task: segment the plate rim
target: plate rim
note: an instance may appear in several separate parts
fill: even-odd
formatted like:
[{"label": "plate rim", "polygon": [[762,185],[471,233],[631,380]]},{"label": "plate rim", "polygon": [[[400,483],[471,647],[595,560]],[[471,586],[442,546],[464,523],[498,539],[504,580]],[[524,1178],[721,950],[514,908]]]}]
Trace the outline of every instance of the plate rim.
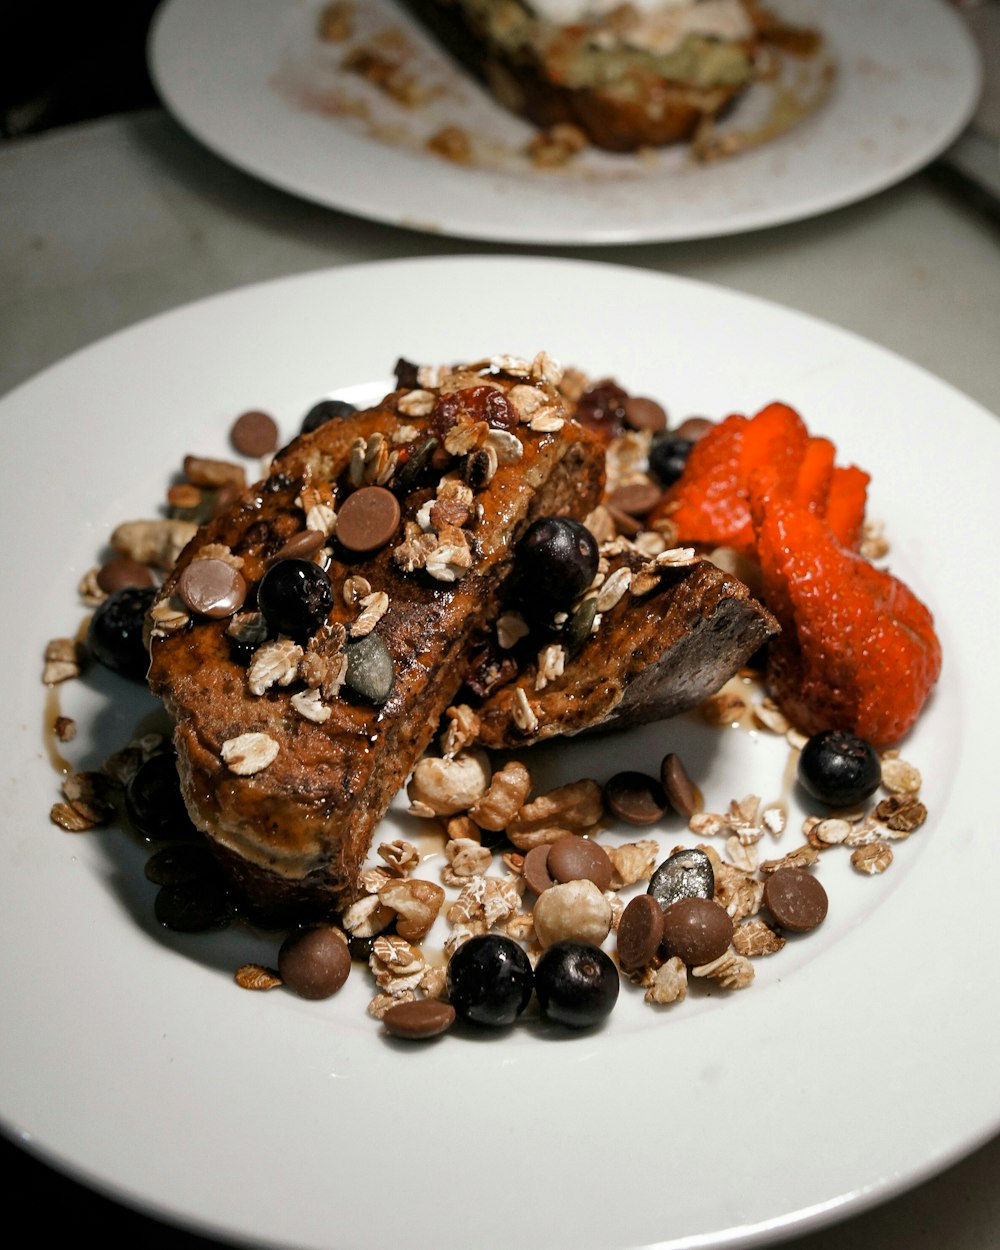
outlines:
[{"label": "plate rim", "polygon": [[[344,285],[370,276],[374,270],[381,279],[390,271],[440,271],[444,268],[467,275],[483,265],[492,270],[515,263],[540,272],[567,274],[570,270],[653,290],[698,294],[705,299],[733,305],[743,312],[759,306],[782,318],[808,326],[814,331],[866,349],[921,378],[935,384],[962,401],[964,410],[989,419],[991,431],[997,430],[991,413],[919,366],[848,331],[757,297],[723,289],[701,280],[653,273],[603,261],[579,261],[532,257],[467,256],[448,258],[413,258],[364,263],[251,284],[214,295],[150,317],[73,354],[11,391],[0,402],[0,416],[24,403],[45,377],[63,381],[77,369],[83,356],[95,360],[113,342],[117,342],[116,351],[142,340],[184,323],[196,307],[203,312],[224,309],[226,302],[264,301],[281,286],[286,294],[316,287]],[[787,1221],[741,1230],[728,1239],[670,1241],[669,1245],[748,1244],[762,1234],[805,1229],[827,1222],[832,1213],[828,1203],[813,1211],[797,1212]],[[835,1204],[837,1215],[847,1215],[886,1199],[924,1178],[911,1172],[904,1177],[885,1176],[869,1190]],[[928,1161],[924,1176],[929,1175],[968,1153],[996,1131],[997,1123],[981,1128],[976,1140],[968,1139]],[[116,1192],[113,1187],[105,1190],[131,1205],[140,1205],[126,1193]],[[176,1213],[161,1209],[161,1218],[176,1220]],[[60,1159],[43,1154],[46,1160],[58,1165]],[[9,1133],[5,1116],[0,1116],[0,1122]],[[229,1236],[233,1230],[216,1228]],[[149,1210],[148,1198],[141,1205]],[[100,1187],[89,1177],[87,1183]]]}]

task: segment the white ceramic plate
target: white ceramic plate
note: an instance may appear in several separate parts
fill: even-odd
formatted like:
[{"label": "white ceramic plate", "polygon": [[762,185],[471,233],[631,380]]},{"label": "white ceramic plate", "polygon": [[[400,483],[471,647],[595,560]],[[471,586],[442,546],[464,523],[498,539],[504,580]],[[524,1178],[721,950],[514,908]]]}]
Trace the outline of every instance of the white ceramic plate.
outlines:
[{"label": "white ceramic plate", "polygon": [[[319,203],[392,224],[470,238],[516,242],[606,244],[726,235],[811,216],[871,195],[914,172],[949,144],[967,122],[979,91],[979,65],[974,46],[955,12],[939,0],[781,0],[781,12],[815,22],[825,32],[840,72],[834,93],[821,110],[781,138],[731,159],[698,166],[682,148],[644,156],[610,156],[591,151],[564,169],[534,169],[523,154],[531,129],[501,109],[441,56],[399,6],[378,0],[358,6],[359,31],[406,30],[411,70],[440,93],[419,108],[405,107],[340,68],[346,45],[321,45],[314,36],[318,3],[306,0],[167,0],[158,13],[150,44],[150,67],[164,104],[191,133],[227,160],[272,184]],[[458,124],[473,137],[474,166],[462,166],[427,153],[424,141],[442,127]],[[743,116],[750,125],[763,100],[749,98]]]},{"label": "white ceramic plate", "polygon": [[[518,258],[464,258],[357,266],[269,283],[202,301],[120,333],[49,370],[0,402],[6,463],[2,734],[4,831],[0,846],[0,991],[0,1112],[6,1131],[59,1168],[141,1209],[221,1237],[298,1250],[405,1244],[419,1250],[495,1247],[737,1246],[818,1225],[888,1197],[967,1153],[1000,1125],[1000,1071],[988,1051],[1000,1028],[1000,1005],[982,977],[1000,855],[987,792],[994,757],[996,580],[991,579],[1000,442],[993,417],[922,370],[846,333],[742,295],[616,266]],[[780,397],[873,474],[871,514],[887,521],[893,567],[936,610],[946,658],[941,686],[903,753],[922,770],[929,817],[883,877],[860,877],[838,847],[819,866],[832,903],[825,926],[758,964],[754,985],[653,1010],[627,987],[605,1028],[582,1036],[554,1033],[528,1021],[501,1037],[447,1036],[423,1048],[389,1043],[365,1011],[371,988],[362,969],[328,1002],[237,990],[232,972],[245,960],[275,961],[275,940],[240,929],[183,939],[156,926],[141,850],[118,830],[70,836],[48,822],[59,789],[42,728],[52,711],[40,680],[42,648],[82,619],[74,588],[119,520],[152,515],[184,453],[225,454],[229,421],[249,406],[271,410],[290,435],[315,399],[335,391],[358,397],[391,374],[396,357],[439,362],[541,350],[664,400],[673,415],[749,411]],[[685,758],[713,811],[748,793],[792,801],[793,825],[768,853],[797,846],[802,814],[787,783],[784,739],[681,720],[611,740],[550,749],[533,764],[540,782],[656,766],[668,748]],[[120,705],[122,683],[99,671],[60,688],[60,707],[79,721],[80,737],[62,749],[75,768],[93,766],[130,736],[146,704]],[[384,832],[412,837],[413,819],[396,812]],[[659,834],[667,848],[692,835],[668,820]],[[632,840],[637,830],[610,826],[608,840]],[[594,316],[593,309],[628,309],[623,321]]]}]

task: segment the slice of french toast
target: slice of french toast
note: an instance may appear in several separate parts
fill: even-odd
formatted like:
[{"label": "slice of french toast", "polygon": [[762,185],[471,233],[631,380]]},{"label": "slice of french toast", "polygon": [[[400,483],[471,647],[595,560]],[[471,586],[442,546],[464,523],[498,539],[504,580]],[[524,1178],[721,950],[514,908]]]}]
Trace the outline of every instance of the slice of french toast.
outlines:
[{"label": "slice of french toast", "polygon": [[584,518],[601,498],[604,470],[604,446],[574,421],[558,389],[559,367],[544,354],[529,362],[502,357],[439,371],[424,369],[373,407],[300,436],[274,458],[268,476],[201,528],[180,556],[149,614],[151,664],[148,682],[174,720],[179,773],[190,816],[207,835],[243,900],[254,909],[334,914],[353,898],[374,828],[436,731],[465,676],[470,648],[494,620],[519,536],[535,517],[552,514]]},{"label": "slice of french toast", "polygon": [[601,578],[580,602],[563,630],[551,636],[529,632],[512,646],[503,647],[504,617],[470,672],[460,698],[467,698],[477,731],[470,741],[490,748],[513,749],[556,736],[623,729],[677,715],[698,705],[734,675],[778,630],[777,622],[740,581],[687,549],[670,549],[650,558],[621,537],[601,548]]}]

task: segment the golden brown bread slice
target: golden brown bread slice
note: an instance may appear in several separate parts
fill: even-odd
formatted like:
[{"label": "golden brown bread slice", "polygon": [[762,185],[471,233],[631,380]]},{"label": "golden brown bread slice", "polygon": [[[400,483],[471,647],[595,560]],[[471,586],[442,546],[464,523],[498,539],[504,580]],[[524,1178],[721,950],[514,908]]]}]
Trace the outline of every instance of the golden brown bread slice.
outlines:
[{"label": "golden brown bread slice", "polygon": [[[193,820],[204,830],[247,903],[259,907],[335,912],[352,898],[373,830],[436,730],[463,679],[469,646],[492,619],[518,536],[537,514],[556,512],[583,518],[601,497],[604,459],[602,446],[572,420],[554,384],[558,368],[543,354],[530,363],[505,358],[461,368],[394,392],[375,407],[302,436],[276,457],[268,476],[202,529],[184,551],[151,611],[151,686],[172,716],[183,792]],[[325,565],[333,594],[322,624],[298,637],[283,632],[256,600],[264,574],[277,565],[288,543],[325,542],[307,561]],[[399,523],[376,551],[359,551],[366,524],[381,526],[353,507],[366,489],[381,507],[391,493],[400,507]],[[226,598],[218,616],[190,587],[206,583],[205,567],[225,573],[235,565],[247,596],[242,606]]]},{"label": "golden brown bread slice", "polygon": [[670,717],[692,708],[721,687],[779,628],[770,613],[752,597],[744,583],[686,549],[668,550],[651,559],[620,538],[603,550],[603,581],[583,600],[582,623],[595,622],[574,649],[573,641],[526,636],[508,651],[495,644],[481,653],[479,671],[474,670],[463,694],[478,719],[477,744],[492,748],[515,748],[554,736],[620,729]]}]

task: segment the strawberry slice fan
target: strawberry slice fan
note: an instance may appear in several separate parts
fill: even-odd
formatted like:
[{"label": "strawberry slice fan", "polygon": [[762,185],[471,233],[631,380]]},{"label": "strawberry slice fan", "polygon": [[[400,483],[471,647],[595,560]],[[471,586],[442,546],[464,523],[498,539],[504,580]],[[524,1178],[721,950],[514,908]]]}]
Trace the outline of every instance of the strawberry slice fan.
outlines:
[{"label": "strawberry slice fan", "polygon": [[693,447],[683,474],[665,496],[656,516],[670,518],[677,527],[678,541],[704,547],[730,547],[753,560],[760,568],[759,595],[778,620],[783,632],[769,647],[766,679],[774,696],[797,728],[810,735],[828,728],[847,730],[883,749],[899,741],[914,724],[939,676],[942,656],[931,612],[901,580],[872,564],[861,552],[869,475],[856,466],[837,466],[835,445],[828,439],[811,435],[799,414],[785,403],[771,403],[751,418],[735,413],[709,430]]}]

